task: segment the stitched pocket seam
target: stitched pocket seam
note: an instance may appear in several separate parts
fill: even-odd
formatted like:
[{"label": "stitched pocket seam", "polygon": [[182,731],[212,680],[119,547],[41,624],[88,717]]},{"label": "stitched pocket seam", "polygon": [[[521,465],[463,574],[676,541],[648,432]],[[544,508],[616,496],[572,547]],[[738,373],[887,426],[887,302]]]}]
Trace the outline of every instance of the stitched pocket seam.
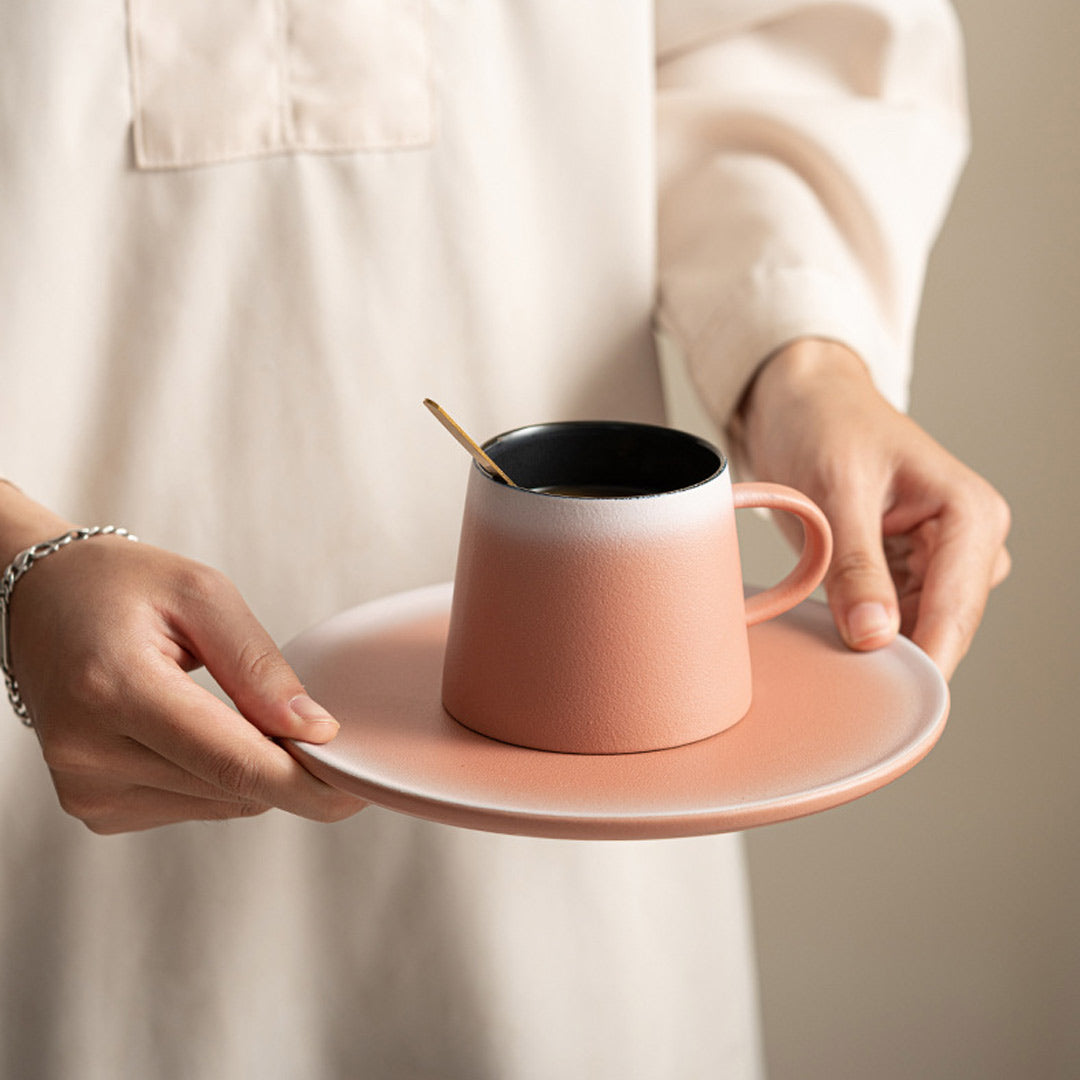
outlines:
[{"label": "stitched pocket seam", "polygon": [[[355,87],[346,82],[344,91],[329,81],[329,106],[314,118],[306,107],[303,131],[297,129],[298,94],[313,86],[319,92],[320,31],[329,31],[315,19],[316,37],[311,38],[311,10],[304,11],[307,50],[300,54],[293,39],[290,4],[322,2],[318,0],[274,0],[264,11],[261,40],[253,23],[253,50],[240,53],[240,68],[215,68],[207,58],[218,59],[206,43],[215,43],[213,20],[188,22],[170,12],[170,3],[181,5],[188,0],[149,0],[158,7],[147,12],[142,0],[126,0],[135,162],[143,170],[171,170],[299,153],[336,154],[402,151],[430,146],[434,137],[434,112],[430,46],[430,12],[426,0],[382,7],[383,20],[374,17],[368,40],[373,41],[381,28],[391,44],[405,42],[397,67],[374,65],[374,83],[360,86],[371,97],[365,112],[365,98],[343,97],[340,118],[333,113],[334,92],[355,93]],[[195,98],[205,93],[220,69],[223,100],[212,131],[202,131],[198,108],[184,111],[188,101],[184,79],[194,79]],[[293,90],[291,60],[301,54],[306,63],[304,87]],[[145,64],[160,64],[149,87]],[[235,23],[222,25],[236,35],[247,27]],[[262,80],[258,76],[259,66],[272,63]],[[330,63],[342,61],[329,48]],[[349,26],[355,42],[358,22]]]}]

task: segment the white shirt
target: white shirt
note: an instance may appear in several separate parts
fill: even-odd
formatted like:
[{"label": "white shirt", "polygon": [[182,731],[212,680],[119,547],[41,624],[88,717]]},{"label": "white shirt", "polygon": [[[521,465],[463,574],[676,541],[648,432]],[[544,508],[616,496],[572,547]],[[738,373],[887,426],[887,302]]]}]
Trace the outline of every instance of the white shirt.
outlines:
[{"label": "white shirt", "polygon": [[[533,421],[586,417],[662,418],[654,327],[676,344],[714,418],[722,425],[758,363],[783,342],[807,334],[836,338],[860,351],[885,393],[902,405],[923,265],[965,150],[961,56],[952,13],[932,0],[824,4],[777,0],[685,0],[653,6],[643,0],[129,0],[125,6],[18,0],[0,6],[0,472],[67,517],[89,524],[117,521],[151,541],[225,569],[278,641],[347,605],[451,576],[467,461],[419,405],[432,395],[482,437]],[[98,839],[60,812],[34,739],[13,720],[0,726],[0,1060],[13,1076],[201,1078],[728,1078],[759,1074],[754,981],[739,845],[734,838],[607,844],[528,840],[449,829],[373,809],[332,827],[271,813],[259,819]]]}]

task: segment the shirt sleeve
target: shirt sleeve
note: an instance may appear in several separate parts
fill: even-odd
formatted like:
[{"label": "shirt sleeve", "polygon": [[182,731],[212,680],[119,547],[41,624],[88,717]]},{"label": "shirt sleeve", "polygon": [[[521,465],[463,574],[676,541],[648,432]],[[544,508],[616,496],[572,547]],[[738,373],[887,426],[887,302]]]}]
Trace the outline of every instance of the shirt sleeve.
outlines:
[{"label": "shirt sleeve", "polygon": [[755,0],[657,0],[659,243],[658,327],[680,347],[704,404],[715,421],[725,426],[758,365],[779,346],[806,335],[840,341],[862,356],[882,393],[899,408],[906,407],[916,315],[929,251],[939,229],[968,149],[962,43],[956,16],[944,0],[858,0],[842,3]]}]

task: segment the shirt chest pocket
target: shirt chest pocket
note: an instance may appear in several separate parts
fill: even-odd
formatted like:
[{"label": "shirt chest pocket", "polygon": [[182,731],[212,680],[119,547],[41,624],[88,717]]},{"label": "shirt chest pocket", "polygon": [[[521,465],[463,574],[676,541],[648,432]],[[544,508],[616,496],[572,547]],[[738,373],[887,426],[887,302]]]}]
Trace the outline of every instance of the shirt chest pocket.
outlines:
[{"label": "shirt chest pocket", "polygon": [[128,0],[136,164],[145,169],[186,167],[272,154],[402,149],[430,144],[434,134],[426,0]]}]

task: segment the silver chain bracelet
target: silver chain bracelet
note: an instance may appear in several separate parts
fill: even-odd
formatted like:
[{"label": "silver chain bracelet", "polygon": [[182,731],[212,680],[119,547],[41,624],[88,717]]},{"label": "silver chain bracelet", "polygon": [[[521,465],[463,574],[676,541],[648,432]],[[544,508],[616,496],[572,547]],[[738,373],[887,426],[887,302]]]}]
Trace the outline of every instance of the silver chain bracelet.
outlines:
[{"label": "silver chain bracelet", "polygon": [[16,584],[37,562],[76,541],[98,536],[113,535],[135,541],[139,539],[122,528],[108,525],[76,529],[54,539],[42,542],[20,552],[3,572],[0,582],[0,662],[11,706],[24,725],[33,728],[33,721],[23,700],[10,664],[9,640],[10,636],[9,617],[9,603]]}]

